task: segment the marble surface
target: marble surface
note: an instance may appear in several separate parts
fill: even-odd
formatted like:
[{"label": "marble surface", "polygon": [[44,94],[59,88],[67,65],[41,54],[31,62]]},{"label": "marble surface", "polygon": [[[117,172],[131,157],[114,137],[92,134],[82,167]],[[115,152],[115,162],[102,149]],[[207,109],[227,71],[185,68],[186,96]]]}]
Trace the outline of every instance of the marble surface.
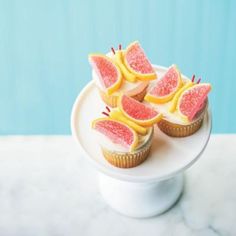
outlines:
[{"label": "marble surface", "polygon": [[96,173],[93,169],[80,154],[79,150],[70,136],[13,136],[0,137],[0,236],[41,236],[108,235],[112,236],[131,235],[137,236],[141,235],[190,236],[188,235],[214,236],[219,235],[232,236],[236,235],[236,135],[212,135],[208,146],[201,159],[186,172],[185,189],[181,199],[171,210],[160,216],[148,219],[133,219],[120,215],[109,208],[100,195],[98,190]]}]

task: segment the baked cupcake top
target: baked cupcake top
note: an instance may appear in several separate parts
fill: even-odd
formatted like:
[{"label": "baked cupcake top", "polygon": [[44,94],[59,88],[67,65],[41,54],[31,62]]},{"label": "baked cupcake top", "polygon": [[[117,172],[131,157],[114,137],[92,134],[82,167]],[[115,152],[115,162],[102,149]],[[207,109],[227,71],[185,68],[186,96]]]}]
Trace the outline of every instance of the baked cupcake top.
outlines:
[{"label": "baked cupcake top", "polygon": [[116,95],[136,89],[141,89],[148,86],[149,81],[154,80],[157,78],[156,72],[152,66],[146,55],[139,42],[135,41],[128,46],[124,51],[122,49],[120,44],[118,50],[112,48],[111,52],[105,55],[101,54],[89,54],[89,61],[93,69],[92,73],[92,77],[96,84],[98,88],[105,92],[109,95]]},{"label": "baked cupcake top", "polygon": [[181,74],[179,70],[176,65],[172,65],[166,72],[162,74],[160,72],[160,77],[161,78],[150,84],[149,89],[145,97],[145,101],[152,104],[159,112],[163,114],[163,119],[170,121],[170,122],[182,125],[190,124],[197,120],[203,115],[208,103],[208,99],[207,96],[211,89],[211,85],[207,83],[200,83],[201,79],[196,82],[194,80],[196,76],[193,76],[192,80]]},{"label": "baked cupcake top", "polygon": [[119,96],[118,108],[112,109],[106,107],[107,111],[102,113],[105,117],[96,119],[92,123],[92,127],[96,132],[97,139],[102,146],[110,150],[121,152],[134,152],[139,149],[145,144],[150,141],[153,135],[153,125],[161,120],[162,116],[159,112],[154,109],[149,105],[139,102],[132,98],[123,94]]}]

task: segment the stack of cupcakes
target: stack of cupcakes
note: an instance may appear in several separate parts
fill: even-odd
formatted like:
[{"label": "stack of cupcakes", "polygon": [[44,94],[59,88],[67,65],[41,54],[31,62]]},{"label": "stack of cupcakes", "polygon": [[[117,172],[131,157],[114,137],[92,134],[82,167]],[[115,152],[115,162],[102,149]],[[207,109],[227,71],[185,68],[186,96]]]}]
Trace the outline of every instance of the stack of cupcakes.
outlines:
[{"label": "stack of cupcakes", "polygon": [[151,148],[154,130],[154,125],[157,124],[160,130],[170,136],[177,137],[185,137],[191,135],[201,127],[208,102],[207,96],[211,89],[210,84],[200,83],[200,79],[194,83],[195,76],[191,80],[182,76],[176,65],[171,66],[161,78],[157,80],[157,74],[147,57],[144,51],[138,42],[131,43],[124,51],[119,44],[118,50],[112,48],[111,52],[105,55],[99,54],[93,54],[89,55],[89,61],[93,69],[92,75],[102,100],[107,104],[106,111],[102,112],[104,116],[93,121],[92,126],[105,158],[108,162],[117,167],[124,168],[130,168],[138,165],[145,161]]}]

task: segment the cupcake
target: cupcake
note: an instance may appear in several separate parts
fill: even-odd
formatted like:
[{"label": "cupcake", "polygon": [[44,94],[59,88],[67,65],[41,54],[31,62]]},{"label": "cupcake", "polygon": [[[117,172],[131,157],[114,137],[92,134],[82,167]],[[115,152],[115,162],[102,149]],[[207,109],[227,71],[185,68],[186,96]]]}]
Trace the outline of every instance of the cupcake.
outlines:
[{"label": "cupcake", "polygon": [[111,118],[101,118],[93,121],[92,127],[97,131],[96,138],[100,145],[102,150],[103,155],[108,162],[114,166],[122,168],[129,168],[137,166],[146,160],[150,151],[152,141],[153,137],[153,128],[149,128],[146,135],[138,135],[134,130],[124,123]]},{"label": "cupcake", "polygon": [[118,99],[118,108],[113,109],[107,108],[107,112],[102,113],[108,117],[106,117],[95,119],[92,123],[92,127],[95,131],[96,141],[100,144],[103,155],[108,162],[114,166],[121,168],[129,168],[137,166],[146,160],[150,151],[153,137],[154,130],[153,126],[161,119],[161,114],[159,113],[151,107],[141,103],[126,95],[121,95]]},{"label": "cupcake", "polygon": [[177,137],[185,137],[191,135],[197,131],[201,126],[203,121],[204,115],[207,109],[208,104],[208,100],[207,96],[211,89],[211,85],[207,83],[200,83],[200,78],[195,84],[194,80],[195,76],[190,80],[186,77],[182,76],[178,69],[176,65],[172,65],[167,71],[164,75],[151,86],[145,98],[145,100],[154,104],[156,109],[164,115],[159,123],[158,121],[158,128],[165,133],[170,136]]},{"label": "cupcake", "polygon": [[112,48],[112,52],[105,55],[99,54],[89,54],[89,61],[93,69],[92,74],[93,81],[94,81],[101,97],[104,102],[111,107],[116,107],[117,105],[118,98],[121,93],[124,93],[133,98],[139,101],[143,101],[146,94],[149,83],[149,81],[158,78],[155,71],[145,54],[144,50],[143,50],[138,42],[134,42],[128,46],[125,50],[122,50],[120,45],[118,51]]}]

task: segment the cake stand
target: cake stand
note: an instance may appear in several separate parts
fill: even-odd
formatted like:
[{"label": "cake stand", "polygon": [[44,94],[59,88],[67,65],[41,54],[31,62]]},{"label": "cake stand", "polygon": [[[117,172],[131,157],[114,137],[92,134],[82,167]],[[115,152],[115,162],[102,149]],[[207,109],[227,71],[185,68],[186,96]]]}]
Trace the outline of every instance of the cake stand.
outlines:
[{"label": "cake stand", "polygon": [[[149,217],[160,214],[164,212],[174,205],[181,195],[184,185],[183,172],[195,162],[196,162],[203,152],[208,142],[211,131],[211,114],[209,110],[206,112],[202,127],[194,134],[188,137],[182,138],[174,138],[166,135],[155,126],[155,132],[152,146],[150,154],[147,160],[139,166],[133,168],[125,169],[115,167],[108,163],[103,156],[100,147],[96,141],[91,128],[91,121],[96,118],[100,117],[105,105],[100,98],[93,80],[84,88],[77,98],[74,104],[71,117],[71,124],[72,134],[85,158],[95,167],[98,172],[100,191],[103,197],[110,206],[117,211],[127,216],[139,218]],[[167,69],[159,66],[154,66],[159,73],[163,73]]]}]

